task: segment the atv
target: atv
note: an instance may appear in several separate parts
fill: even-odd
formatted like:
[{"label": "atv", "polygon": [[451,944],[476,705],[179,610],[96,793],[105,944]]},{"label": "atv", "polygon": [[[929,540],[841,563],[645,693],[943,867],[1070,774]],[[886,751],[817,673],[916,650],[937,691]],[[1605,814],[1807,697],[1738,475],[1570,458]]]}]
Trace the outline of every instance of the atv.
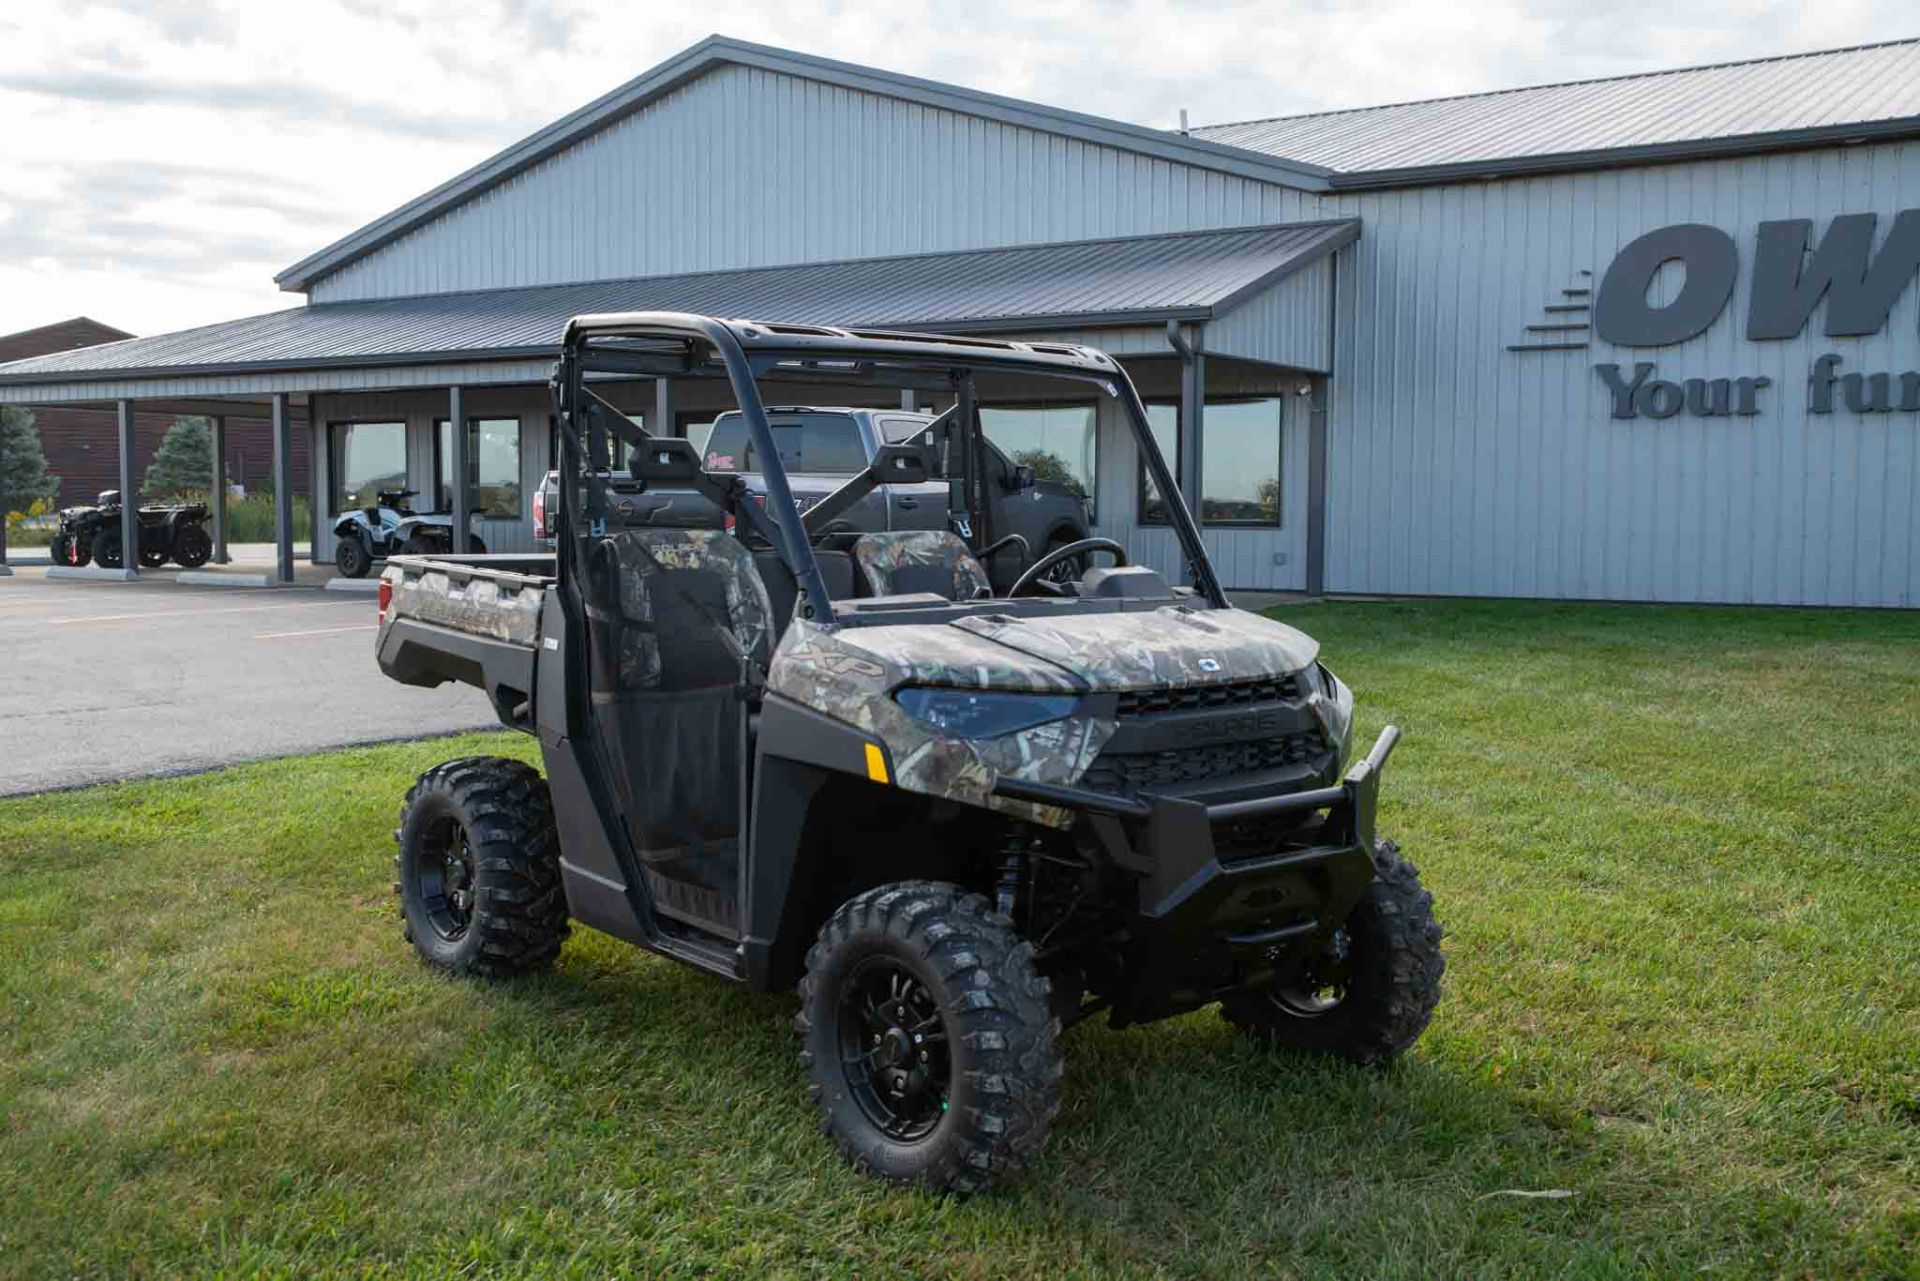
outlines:
[{"label": "atv", "polygon": [[[412,489],[379,490],[374,504],[336,516],[333,526],[336,568],[346,578],[364,578],[376,560],[395,554],[431,555],[453,551],[452,514],[438,513],[415,513],[405,502],[419,492]],[[468,551],[483,554],[486,549],[480,537],[469,534]]]},{"label": "atv", "polygon": [[[555,556],[394,557],[383,575],[376,654],[388,675],[414,685],[463,680],[484,688],[504,723],[538,736],[545,773],[513,760],[463,757],[426,772],[401,804],[395,868],[406,936],[426,963],[462,975],[505,976],[552,966],[575,922],[753,989],[797,988],[799,1056],[824,1130],[854,1167],[888,1181],[972,1194],[1036,1162],[1060,1107],[1064,1028],[1097,1014],[1122,1027],[1216,1005],[1236,1029],[1268,1045],[1378,1066],[1406,1052],[1427,1025],[1439,995],[1441,931],[1413,864],[1375,830],[1378,788],[1400,733],[1390,725],[1351,763],[1355,698],[1299,630],[1229,605],[1124,369],[1090,348],[634,313],[575,318],[554,374],[561,457]],[[1113,401],[1168,508],[1190,581],[1175,584],[1099,536],[1046,552],[998,594],[981,565],[998,547],[982,465],[981,394],[1009,384]],[[939,430],[876,448],[866,468],[802,512],[795,503],[757,381],[862,383],[947,404]],[[689,440],[646,435],[600,394],[629,378],[724,380],[762,468],[754,491],[736,473],[709,471]],[[845,532],[837,519],[880,486],[948,482],[950,529]],[[692,489],[726,517],[680,527],[647,494]],[[1050,572],[1065,558],[1104,561],[1063,582]],[[612,469],[614,441],[628,445],[625,473]]]},{"label": "atv", "polygon": [[[189,570],[201,567],[210,559],[214,547],[204,525],[210,511],[204,503],[141,506],[136,513],[138,565],[156,569],[170,560]],[[54,565],[84,566],[91,560],[106,568],[123,567],[121,495],[119,489],[100,492],[95,505],[80,505],[59,510],[56,531],[50,545],[50,559]]]}]

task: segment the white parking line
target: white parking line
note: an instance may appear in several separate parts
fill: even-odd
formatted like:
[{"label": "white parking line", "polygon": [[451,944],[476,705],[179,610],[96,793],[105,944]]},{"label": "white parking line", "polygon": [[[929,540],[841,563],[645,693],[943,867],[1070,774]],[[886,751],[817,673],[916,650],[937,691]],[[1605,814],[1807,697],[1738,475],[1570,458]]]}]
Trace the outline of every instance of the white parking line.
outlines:
[{"label": "white parking line", "polygon": [[327,608],[360,602],[323,601],[304,604],[285,604],[153,611],[112,615],[76,616],[35,620],[39,623],[58,625],[132,621],[172,617],[194,617],[225,614]]},{"label": "white parking line", "polygon": [[268,639],[300,637],[369,630],[375,630],[378,624],[357,624],[359,625],[320,629],[254,634],[254,639]]}]

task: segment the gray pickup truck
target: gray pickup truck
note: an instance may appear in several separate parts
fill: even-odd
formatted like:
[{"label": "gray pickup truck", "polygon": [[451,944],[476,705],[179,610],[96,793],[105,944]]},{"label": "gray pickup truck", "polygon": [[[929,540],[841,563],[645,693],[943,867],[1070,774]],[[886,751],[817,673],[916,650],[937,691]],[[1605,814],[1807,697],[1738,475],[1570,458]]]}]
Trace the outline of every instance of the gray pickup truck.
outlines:
[{"label": "gray pickup truck", "polygon": [[[796,505],[804,512],[867,467],[883,444],[918,443],[939,454],[947,448],[945,424],[939,415],[909,411],[842,407],[774,406],[766,411]],[[993,557],[987,568],[995,580],[1010,579],[1043,554],[1088,537],[1091,521],[1087,499],[1067,484],[1036,477],[1031,467],[1016,463],[990,442],[986,442],[993,539],[997,542],[1018,534],[1009,555]],[[950,481],[940,479],[914,484],[893,484],[874,491],[835,521],[836,529],[851,533],[952,529]],[[765,486],[742,416],[736,409],[716,417],[702,452],[702,465],[708,472],[740,474],[754,494],[764,496]],[[696,493],[655,493],[644,502],[680,528],[700,523],[691,510],[712,507]],[[558,501],[558,472],[548,472],[535,503],[536,536],[542,547],[552,548]],[[1060,581],[1075,581],[1088,566],[1077,562],[1063,564],[1055,577]],[[711,525],[721,527],[721,513],[711,510]]]}]

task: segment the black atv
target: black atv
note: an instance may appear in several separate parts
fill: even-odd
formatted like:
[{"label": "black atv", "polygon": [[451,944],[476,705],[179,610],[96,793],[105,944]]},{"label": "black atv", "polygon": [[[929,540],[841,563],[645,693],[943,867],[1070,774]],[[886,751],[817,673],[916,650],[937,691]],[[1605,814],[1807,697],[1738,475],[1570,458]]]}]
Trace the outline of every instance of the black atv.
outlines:
[{"label": "black atv", "polygon": [[[143,568],[159,568],[170,560],[186,569],[203,567],[213,553],[213,541],[204,526],[210,511],[204,503],[142,506],[136,513],[138,535],[137,562]],[[100,492],[95,505],[72,506],[59,511],[56,532],[50,545],[50,559],[55,565],[83,566],[92,561],[105,568],[122,568],[122,506],[118,489]]]},{"label": "black atv", "polygon": [[[422,775],[401,806],[396,872],[408,939],[431,965],[497,977],[552,965],[573,920],[755,989],[798,987],[800,1056],[825,1130],[855,1167],[889,1180],[970,1193],[1036,1162],[1061,1103],[1062,1028],[1101,1012],[1116,1026],[1153,1021],[1214,1004],[1245,1034],[1284,1048],[1381,1065],[1407,1050],[1426,1027],[1439,995],[1441,930],[1413,865],[1374,831],[1377,796],[1396,728],[1351,762],[1354,698],[1302,632],[1228,604],[1125,370],[1090,348],[635,313],[575,319],[555,375],[561,453],[557,557],[396,557],[384,573],[377,651],[383,670],[407,684],[470,681],[487,691],[504,722],[539,737],[546,775],[514,760],[466,757]],[[1192,581],[1176,585],[1097,536],[1043,554],[1003,593],[981,567],[996,545],[978,409],[982,385],[1110,398],[1167,506]],[[952,400],[943,445],[887,443],[841,488],[800,512],[757,389],[760,378],[858,381]],[[592,389],[610,378],[722,378],[739,403],[765,492],[704,464],[689,440],[646,436]],[[882,485],[950,484],[957,530],[836,532],[839,516]],[[725,528],[672,526],[648,494],[693,489],[725,513]],[[1108,560],[1063,582],[1050,573],[1062,559]],[[626,473],[611,470],[613,439],[631,446]]]},{"label": "black atv", "polygon": [[[336,569],[346,578],[364,577],[376,561],[395,554],[426,555],[445,554],[454,551],[451,513],[415,513],[405,500],[418,495],[416,490],[397,489],[378,491],[374,505],[337,515],[334,524]],[[480,537],[469,534],[468,551],[484,555],[486,548]]]}]

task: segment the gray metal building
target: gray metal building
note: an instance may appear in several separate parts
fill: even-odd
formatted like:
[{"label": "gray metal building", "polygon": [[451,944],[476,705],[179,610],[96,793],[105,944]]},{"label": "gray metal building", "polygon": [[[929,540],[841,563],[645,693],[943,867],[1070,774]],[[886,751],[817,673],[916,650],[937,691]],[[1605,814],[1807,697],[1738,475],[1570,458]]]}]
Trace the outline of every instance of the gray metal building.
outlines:
[{"label": "gray metal building", "polygon": [[[715,36],[281,273],[280,285],[307,298],[292,311],[0,366],[0,403],[98,403],[277,413],[286,431],[310,431],[321,512],[394,475],[476,513],[492,548],[528,547],[530,497],[551,450],[544,374],[564,319],[577,312],[660,306],[781,320],[911,327],[1096,344],[1126,360],[1228,585],[1246,589],[1911,607],[1920,602],[1920,458],[1920,41],[1169,133]],[[1011,450],[1037,451],[1088,489],[1099,526],[1151,564],[1174,556],[1127,436],[1101,406],[1038,402],[1008,388],[988,426]],[[718,407],[631,387],[629,408],[656,430],[695,431]],[[1170,324],[1200,356],[1189,366],[1170,344]],[[332,551],[316,516],[315,556]]]}]

